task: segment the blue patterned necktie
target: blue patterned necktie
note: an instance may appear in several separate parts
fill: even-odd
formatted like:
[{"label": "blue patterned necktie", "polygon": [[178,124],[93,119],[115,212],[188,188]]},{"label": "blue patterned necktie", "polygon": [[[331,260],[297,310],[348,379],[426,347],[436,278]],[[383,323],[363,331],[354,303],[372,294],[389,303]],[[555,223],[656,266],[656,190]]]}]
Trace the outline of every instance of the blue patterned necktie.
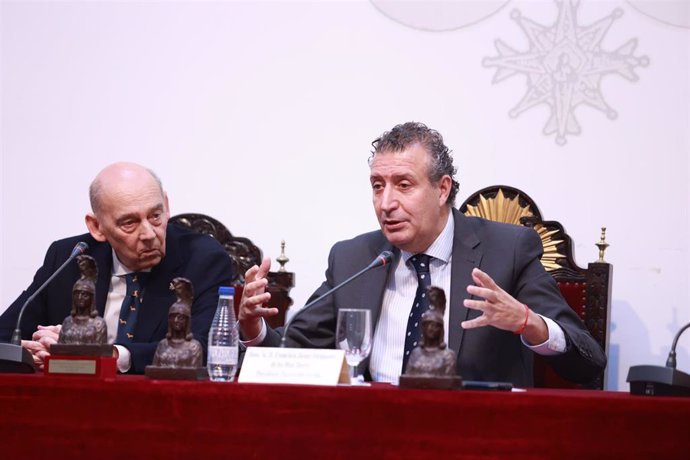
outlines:
[{"label": "blue patterned necktie", "polygon": [[142,301],[142,295],[145,273],[128,273],[126,277],[127,291],[121,307],[118,325],[117,335],[115,343],[123,344],[132,343],[134,340],[134,330],[136,323],[137,315],[141,307]]},{"label": "blue patterned necktie", "polygon": [[429,302],[427,296],[427,290],[431,285],[429,265],[432,257],[425,254],[416,254],[409,259],[417,272],[418,284],[414,301],[408,319],[402,368],[402,373],[404,374],[409,357],[413,349],[417,346],[420,339],[420,330],[419,326],[422,314],[429,308]]}]

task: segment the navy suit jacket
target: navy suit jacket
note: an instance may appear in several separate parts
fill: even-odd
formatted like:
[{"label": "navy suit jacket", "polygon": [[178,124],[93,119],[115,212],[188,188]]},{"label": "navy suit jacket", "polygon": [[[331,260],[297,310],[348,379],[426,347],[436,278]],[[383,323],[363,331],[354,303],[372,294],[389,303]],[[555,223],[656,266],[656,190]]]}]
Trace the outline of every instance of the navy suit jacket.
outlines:
[{"label": "navy suit jacket", "polygon": [[[131,353],[132,364],[130,372],[143,373],[145,366],[151,364],[158,342],[166,336],[168,325],[168,310],[175,300],[174,292],[169,289],[171,280],[176,277],[186,277],[193,283],[194,293],[191,326],[194,337],[201,342],[205,356],[210,325],[217,306],[219,285],[231,286],[233,271],[230,258],[221,245],[210,236],[196,233],[168,224],[166,240],[166,255],[158,265],[152,269],[143,291],[143,304],[138,316],[134,331],[135,343],[123,344]],[[104,314],[106,300],[112,276],[112,248],[110,244],[96,241],[89,233],[53,242],[47,252],[43,265],[37,272],[32,283],[0,317],[0,341],[9,341],[21,307],[25,301],[69,256],[77,241],[85,241],[90,247],[87,253],[96,259],[99,271],[96,286],[96,304],[100,317]],[[60,325],[70,313],[72,302],[71,294],[73,285],[80,275],[76,260],[53,280],[49,286],[28,306],[22,318],[22,339],[30,339],[38,325]]]},{"label": "navy suit jacket", "polygon": [[[521,387],[533,386],[533,352],[521,343],[521,336],[489,326],[464,331],[460,325],[462,321],[479,316],[481,312],[463,307],[463,300],[470,297],[465,288],[472,283],[471,272],[475,266],[486,272],[502,288],[537,313],[554,320],[565,332],[567,352],[546,359],[561,376],[575,382],[587,382],[602,372],[606,364],[606,355],[579,318],[564,300],[553,278],[544,269],[540,262],[543,249],[540,239],[535,231],[525,227],[503,224],[464,215],[453,209],[455,224],[451,272],[451,290],[449,298],[449,347],[457,353],[457,370],[463,378],[469,380],[507,381]],[[334,335],[338,308],[370,308],[374,325],[378,321],[387,279],[393,263],[386,267],[374,270],[359,278],[316,305],[309,311],[296,317],[290,326],[286,342],[292,346],[334,348]],[[325,281],[311,297],[310,301],[365,267],[383,250],[393,251],[397,259],[401,253],[388,242],[380,230],[337,243],[331,250]],[[263,345],[277,346],[282,330],[269,330]]]}]

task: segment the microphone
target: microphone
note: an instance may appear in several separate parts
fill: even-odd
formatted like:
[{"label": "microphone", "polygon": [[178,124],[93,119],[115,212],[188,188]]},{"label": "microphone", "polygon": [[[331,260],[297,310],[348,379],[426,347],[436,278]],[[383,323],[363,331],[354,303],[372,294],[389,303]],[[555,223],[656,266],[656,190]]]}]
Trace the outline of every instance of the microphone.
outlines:
[{"label": "microphone", "polygon": [[285,348],[287,334],[289,327],[296,317],[301,314],[306,310],[310,308],[315,304],[322,300],[351,282],[370,270],[390,264],[394,255],[389,251],[383,251],[366,267],[346,280],[340,283],[312,301],[307,303],[304,307],[294,314],[291,318],[285,325],[280,343],[280,348]]},{"label": "microphone", "polygon": [[630,367],[628,375],[626,380],[630,383],[630,394],[649,395],[686,396],[690,396],[690,375],[686,373],[676,369],[676,348],[678,340],[682,333],[690,327],[690,322],[679,330],[675,336],[665,366],[641,365]]},{"label": "microphone", "polygon": [[12,336],[10,344],[0,343],[0,372],[16,372],[31,373],[35,371],[33,365],[33,359],[28,351],[21,347],[21,321],[23,314],[27,307],[51,282],[59,273],[61,273],[70,262],[79,255],[84,254],[89,248],[88,244],[84,242],[78,242],[73,249],[69,257],[23,304],[19,313],[15,329]]},{"label": "microphone", "polygon": [[[88,252],[89,247],[87,243],[79,241],[75,246],[72,251],[68,260],[70,260],[79,255],[85,254],[87,250]],[[57,270],[59,271],[61,268]]]}]

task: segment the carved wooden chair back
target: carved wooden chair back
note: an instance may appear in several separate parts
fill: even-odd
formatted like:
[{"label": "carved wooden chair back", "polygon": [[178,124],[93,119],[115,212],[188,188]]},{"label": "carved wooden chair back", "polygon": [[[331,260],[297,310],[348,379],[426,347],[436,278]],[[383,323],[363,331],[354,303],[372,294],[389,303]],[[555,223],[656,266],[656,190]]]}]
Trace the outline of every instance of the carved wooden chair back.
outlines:
[{"label": "carved wooden chair back", "polygon": [[[610,315],[612,271],[612,265],[603,261],[603,249],[600,253],[600,260],[588,264],[587,268],[580,267],[574,261],[572,240],[558,221],[544,221],[536,204],[528,195],[516,188],[503,185],[494,185],[475,192],[460,206],[460,211],[469,216],[475,216],[496,221],[531,227],[538,233],[542,241],[544,251],[541,261],[545,269],[552,275],[568,305],[578,314],[592,335],[599,343],[608,355],[608,331]],[[555,388],[581,388],[604,389],[604,375],[600,376],[585,385],[575,385],[564,380],[551,370],[539,356],[535,355],[534,371],[535,386]],[[602,231],[602,244],[604,236]]]},{"label": "carved wooden chair back", "polygon": [[[233,284],[236,290],[235,303],[236,309],[239,304],[244,282],[244,275],[247,270],[254,265],[260,265],[263,256],[261,251],[249,238],[233,236],[224,224],[212,217],[202,214],[189,213],[175,215],[170,218],[170,223],[192,230],[196,232],[209,235],[216,239],[225,249],[232,261],[235,274],[233,280]],[[268,323],[273,327],[283,326],[285,319],[285,313],[287,309],[293,302],[289,295],[290,290],[294,285],[294,273],[285,271],[271,271],[267,277],[269,281],[268,290],[272,294],[271,305],[279,309],[279,315],[267,319]]]}]

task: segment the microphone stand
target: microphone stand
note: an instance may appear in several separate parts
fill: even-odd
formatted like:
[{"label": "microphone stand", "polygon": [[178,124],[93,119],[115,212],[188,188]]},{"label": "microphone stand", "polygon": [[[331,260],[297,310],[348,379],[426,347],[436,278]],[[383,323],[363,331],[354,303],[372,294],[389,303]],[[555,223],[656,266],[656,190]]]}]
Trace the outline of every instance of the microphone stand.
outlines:
[{"label": "microphone stand", "polygon": [[44,289],[74,258],[88,250],[88,244],[80,241],[74,248],[68,258],[38,289],[25,301],[20,310],[15,329],[12,334],[11,343],[0,343],[0,373],[33,373],[36,371],[31,353],[21,346],[21,332],[20,325],[23,314],[27,307]]},{"label": "microphone stand", "polygon": [[366,267],[342,282],[307,304],[290,318],[285,325],[280,343],[280,348],[285,348],[287,334],[289,327],[297,316],[301,314],[305,311],[337,290],[338,290],[348,284],[373,268],[384,266],[391,262],[393,255],[390,251],[383,251],[379,256]]},{"label": "microphone stand", "polygon": [[626,380],[630,383],[630,393],[639,395],[686,396],[690,396],[690,375],[686,373],[676,369],[676,348],[679,337],[686,329],[690,328],[690,322],[680,329],[674,338],[670,352],[665,366],[643,365],[631,366]]}]

